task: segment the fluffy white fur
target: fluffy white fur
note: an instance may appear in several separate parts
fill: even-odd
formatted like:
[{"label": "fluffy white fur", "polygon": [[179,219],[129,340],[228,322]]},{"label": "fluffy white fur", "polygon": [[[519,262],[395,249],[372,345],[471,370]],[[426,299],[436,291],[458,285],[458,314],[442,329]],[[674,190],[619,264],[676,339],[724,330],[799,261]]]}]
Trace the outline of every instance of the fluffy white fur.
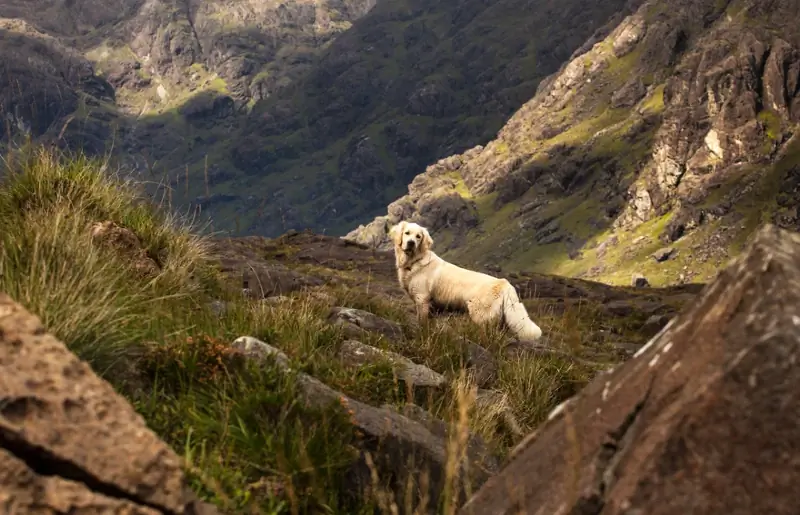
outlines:
[{"label": "fluffy white fur", "polygon": [[417,224],[403,221],[393,227],[389,233],[394,246],[398,279],[400,284],[415,303],[419,322],[427,321],[432,304],[446,309],[465,310],[476,324],[502,323],[521,340],[538,340],[543,332],[530,318],[515,289],[507,280],[493,277],[486,274],[461,268],[442,259],[431,250],[433,241],[427,229]]}]

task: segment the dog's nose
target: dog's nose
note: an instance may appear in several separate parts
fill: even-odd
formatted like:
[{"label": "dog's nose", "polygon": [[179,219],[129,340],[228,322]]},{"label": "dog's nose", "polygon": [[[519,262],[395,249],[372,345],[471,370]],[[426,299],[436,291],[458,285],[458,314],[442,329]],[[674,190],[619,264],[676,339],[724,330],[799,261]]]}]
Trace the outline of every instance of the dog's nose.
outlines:
[{"label": "dog's nose", "polygon": [[413,249],[415,246],[416,242],[412,240],[410,241],[408,241],[406,245],[408,249]]}]

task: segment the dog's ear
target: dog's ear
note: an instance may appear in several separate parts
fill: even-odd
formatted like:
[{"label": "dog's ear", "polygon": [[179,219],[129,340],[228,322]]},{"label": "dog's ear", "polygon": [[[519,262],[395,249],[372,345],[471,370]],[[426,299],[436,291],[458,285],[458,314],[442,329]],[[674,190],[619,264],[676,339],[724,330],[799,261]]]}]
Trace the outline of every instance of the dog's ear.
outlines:
[{"label": "dog's ear", "polygon": [[402,243],[401,239],[403,230],[405,226],[406,222],[402,221],[392,227],[389,231],[389,236],[392,241],[395,245],[399,245]]},{"label": "dog's ear", "polygon": [[431,236],[427,228],[422,228],[423,236],[423,244],[426,249],[428,249],[432,248],[434,241]]}]

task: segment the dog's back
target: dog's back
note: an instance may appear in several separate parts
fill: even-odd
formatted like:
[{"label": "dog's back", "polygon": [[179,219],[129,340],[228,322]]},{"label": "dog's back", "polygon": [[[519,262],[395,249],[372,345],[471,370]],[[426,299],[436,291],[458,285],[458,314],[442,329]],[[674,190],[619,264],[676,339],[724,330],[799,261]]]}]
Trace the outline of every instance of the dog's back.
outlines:
[{"label": "dog's back", "polygon": [[466,309],[466,302],[477,297],[485,297],[493,287],[502,287],[507,281],[479,272],[466,269],[442,259],[437,255],[431,252],[436,263],[436,269],[430,279],[431,291],[433,298],[449,307],[455,308]]}]

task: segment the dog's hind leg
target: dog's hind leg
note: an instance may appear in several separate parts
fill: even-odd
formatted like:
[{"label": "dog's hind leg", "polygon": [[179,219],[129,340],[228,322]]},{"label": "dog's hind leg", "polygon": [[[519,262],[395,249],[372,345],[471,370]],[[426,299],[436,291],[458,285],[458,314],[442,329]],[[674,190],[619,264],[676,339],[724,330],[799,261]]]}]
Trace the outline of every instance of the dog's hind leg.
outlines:
[{"label": "dog's hind leg", "polygon": [[472,299],[467,302],[467,310],[471,320],[477,324],[486,324],[498,321],[501,314],[502,304],[502,300],[498,299],[493,299],[491,303],[484,302],[479,299]]}]

